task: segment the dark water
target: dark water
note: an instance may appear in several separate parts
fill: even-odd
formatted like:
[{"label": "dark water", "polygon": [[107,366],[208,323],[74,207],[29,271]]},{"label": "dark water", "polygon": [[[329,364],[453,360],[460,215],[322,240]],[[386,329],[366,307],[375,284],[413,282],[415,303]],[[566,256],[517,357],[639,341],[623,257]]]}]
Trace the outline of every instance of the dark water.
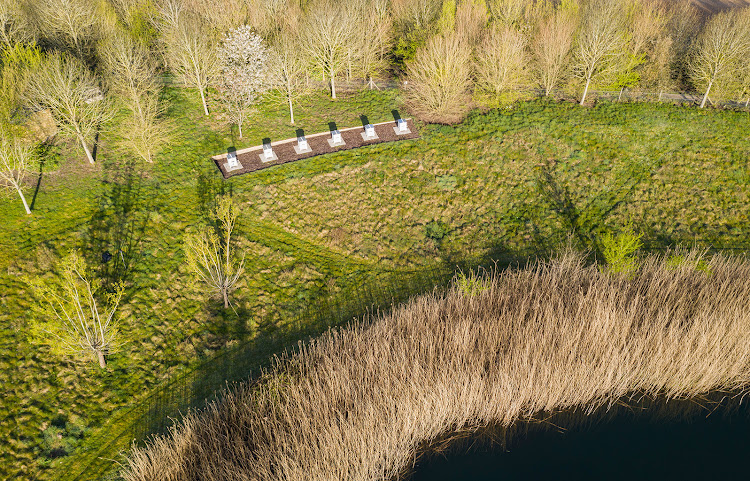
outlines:
[{"label": "dark water", "polygon": [[731,416],[714,413],[707,417],[703,414],[681,421],[662,421],[624,416],[586,428],[571,429],[563,433],[551,431],[534,432],[517,438],[507,446],[507,453],[499,449],[432,457],[417,465],[412,481],[469,480],[483,481],[494,480],[710,480],[750,480],[750,416],[744,407],[740,412]]}]

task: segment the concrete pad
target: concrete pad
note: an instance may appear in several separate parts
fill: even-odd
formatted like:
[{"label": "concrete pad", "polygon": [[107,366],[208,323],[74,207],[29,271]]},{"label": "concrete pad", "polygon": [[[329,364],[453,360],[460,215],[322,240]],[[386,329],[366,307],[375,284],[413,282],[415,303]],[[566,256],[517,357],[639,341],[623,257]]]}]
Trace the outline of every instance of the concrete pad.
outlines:
[{"label": "concrete pad", "polygon": [[301,148],[297,145],[295,145],[294,148],[296,154],[299,155],[312,152],[312,150],[309,146],[305,149],[299,149]]},{"label": "concrete pad", "polygon": [[367,136],[366,132],[361,132],[360,134],[363,140],[366,141],[370,141],[379,139],[378,135],[376,134],[375,134],[372,136]]},{"label": "concrete pad", "polygon": [[243,169],[243,167],[239,161],[238,159],[235,164],[231,165],[227,162],[227,163],[222,164],[224,168],[225,172],[230,172]]},{"label": "concrete pad", "polygon": [[335,147],[342,146],[346,145],[344,141],[342,139],[342,141],[337,143],[333,141],[333,139],[332,138],[327,140],[330,147]]},{"label": "concrete pad", "polygon": [[278,160],[278,157],[274,151],[273,153],[273,157],[269,159],[266,158],[265,153],[262,153],[258,154],[259,158],[260,158],[261,162],[265,163],[270,162],[277,160]]}]

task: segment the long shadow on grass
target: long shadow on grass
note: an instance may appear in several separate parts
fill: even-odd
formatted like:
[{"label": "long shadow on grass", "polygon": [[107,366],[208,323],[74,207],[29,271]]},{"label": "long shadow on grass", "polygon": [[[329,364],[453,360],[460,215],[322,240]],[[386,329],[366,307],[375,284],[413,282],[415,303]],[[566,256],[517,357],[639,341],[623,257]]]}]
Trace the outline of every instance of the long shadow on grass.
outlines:
[{"label": "long shadow on grass", "polygon": [[[567,185],[560,181],[555,171],[555,163],[544,163],[539,168],[539,174],[537,180],[538,191],[541,197],[548,202],[551,208],[563,221],[565,232],[560,234],[571,233],[584,249],[589,249],[596,257],[601,257],[601,246],[599,242],[599,235],[607,230],[607,219],[617,207],[628,200],[640,179],[639,175],[628,172],[619,176],[606,188],[597,194],[587,196],[586,204],[580,204],[576,202]],[[537,238],[537,244],[547,244],[542,240]]]},{"label": "long shadow on grass", "polygon": [[[513,256],[511,252],[498,247],[491,252],[502,257],[494,259],[487,257],[478,261],[447,263],[415,271],[360,273],[336,279],[336,292],[325,291],[309,302],[306,309],[294,318],[280,324],[264,322],[264,319],[252,319],[259,328],[255,336],[205,362],[192,372],[169,382],[151,396],[148,407],[134,424],[133,438],[142,441],[152,434],[164,433],[172,423],[189,409],[201,408],[208,402],[220,397],[223,389],[236,383],[257,378],[262,369],[268,368],[276,357],[297,350],[299,342],[319,335],[332,327],[345,325],[356,319],[387,312],[394,306],[414,296],[446,288],[458,268],[465,271],[491,265],[501,268],[526,264],[527,258]],[[237,312],[242,315],[251,316],[251,312]]]},{"label": "long shadow on grass", "polygon": [[140,257],[139,248],[149,221],[151,208],[149,198],[153,197],[146,194],[141,172],[131,163],[108,166],[108,180],[104,181],[110,185],[98,199],[98,206],[89,223],[89,228],[85,241],[86,250],[85,255],[90,265],[99,267],[99,274],[106,287],[118,282],[128,280],[131,266]]}]

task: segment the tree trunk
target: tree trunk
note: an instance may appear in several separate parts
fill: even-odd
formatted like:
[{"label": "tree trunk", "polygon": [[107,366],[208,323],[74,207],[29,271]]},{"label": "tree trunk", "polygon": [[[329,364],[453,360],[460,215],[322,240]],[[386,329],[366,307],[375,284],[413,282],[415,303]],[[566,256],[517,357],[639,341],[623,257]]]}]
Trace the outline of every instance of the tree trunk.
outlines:
[{"label": "tree trunk", "polygon": [[331,77],[331,87],[332,99],[336,99],[335,79],[335,78],[332,72]]},{"label": "tree trunk", "polygon": [[242,121],[240,120],[237,125],[238,125],[239,134],[239,138],[241,139],[243,138],[242,125]]},{"label": "tree trunk", "polygon": [[658,100],[660,102],[662,101],[663,91],[664,90],[660,90]]},{"label": "tree trunk", "polygon": [[86,154],[88,161],[92,164],[96,163],[95,162],[91,152],[86,144],[85,139],[82,138],[84,137],[79,137],[79,139]]},{"label": "tree trunk", "polygon": [[227,290],[228,289],[224,288],[223,287],[222,292],[224,304],[224,307],[226,310],[229,306]]},{"label": "tree trunk", "polygon": [[209,114],[209,112],[207,108],[207,105],[203,88],[200,89],[200,92],[202,103],[204,109],[204,113],[207,117]]},{"label": "tree trunk", "polygon": [[293,105],[291,95],[289,98],[288,96],[288,101],[290,116],[290,121],[293,126],[294,124],[294,118]]},{"label": "tree trunk", "polygon": [[106,362],[105,357],[102,351],[98,350],[96,352],[100,368],[105,369],[106,367]]},{"label": "tree trunk", "polygon": [[620,102],[622,97],[622,95],[624,91],[625,87],[623,86],[620,91],[618,98],[618,102]]},{"label": "tree trunk", "polygon": [[749,105],[750,107],[750,98],[749,96],[745,104],[746,109]]},{"label": "tree trunk", "polygon": [[702,101],[700,107],[700,108],[704,108],[707,101],[710,90],[712,86],[712,82],[714,81],[710,81]]},{"label": "tree trunk", "polygon": [[16,189],[23,203],[25,210],[27,214],[31,214],[31,212],[24,195],[22,191],[19,186],[16,186]]},{"label": "tree trunk", "polygon": [[580,100],[580,105],[583,106],[586,98],[590,83],[590,81],[591,77],[589,76],[588,75],[587,80],[583,94],[581,101]]}]

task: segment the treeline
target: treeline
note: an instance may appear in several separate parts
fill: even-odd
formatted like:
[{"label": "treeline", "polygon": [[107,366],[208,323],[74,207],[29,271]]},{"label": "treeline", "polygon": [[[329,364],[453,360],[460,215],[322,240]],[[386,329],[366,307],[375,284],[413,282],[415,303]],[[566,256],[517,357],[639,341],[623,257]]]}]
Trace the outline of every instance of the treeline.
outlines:
[{"label": "treeline", "polygon": [[361,80],[374,89],[382,78],[398,77],[404,80],[405,103],[422,120],[449,123],[460,121],[473,104],[494,106],[518,98],[521,92],[546,95],[561,92],[585,103],[591,88],[697,91],[703,94],[701,107],[712,101],[750,99],[750,8],[734,8],[707,18],[688,1],[642,0],[417,0],[155,0],[0,0],[0,126],[0,168],[3,182],[23,198],[24,174],[33,168],[36,152],[23,126],[30,112],[50,111],[60,135],[78,142],[90,163],[95,161],[91,146],[96,133],[117,113],[125,116],[113,127],[118,148],[149,163],[171,136],[160,99],[161,75],[168,74],[200,95],[204,114],[209,115],[209,98],[214,96],[240,133],[253,104],[263,96],[285,103],[294,124],[294,103],[324,81],[335,99],[340,80]]},{"label": "treeline", "polygon": [[706,18],[690,2],[667,2],[651,0],[562,0],[558,2],[510,0],[445,0],[421,46],[414,51],[413,59],[406,58],[406,72],[409,79],[407,101],[415,112],[427,120],[441,122],[458,122],[470,107],[472,99],[492,106],[517,98],[523,89],[543,96],[560,91],[585,103],[591,88],[612,90],[626,88],[658,92],[674,90],[703,93],[701,108],[710,100],[748,99],[750,91],[750,8],[728,10]]}]

